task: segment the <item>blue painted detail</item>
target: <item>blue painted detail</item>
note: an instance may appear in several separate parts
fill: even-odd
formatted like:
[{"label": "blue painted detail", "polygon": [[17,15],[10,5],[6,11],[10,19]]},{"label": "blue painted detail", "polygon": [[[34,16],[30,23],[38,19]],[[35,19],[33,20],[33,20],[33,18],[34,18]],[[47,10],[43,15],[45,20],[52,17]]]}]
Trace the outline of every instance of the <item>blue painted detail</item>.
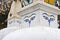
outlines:
[{"label": "blue painted detail", "polygon": [[[29,23],[29,28],[31,23],[35,18],[36,16],[36,14],[33,14],[29,16],[25,16],[24,19],[25,22]],[[33,17],[32,18],[32,16],[33,16]]]},{"label": "blue painted detail", "polygon": [[29,19],[26,19],[23,21],[28,22],[29,22]]},{"label": "blue painted detail", "polygon": [[35,16],[32,16],[34,17],[31,17],[30,21],[31,19],[31,21],[35,19]]},{"label": "blue painted detail", "polygon": [[50,23],[55,20],[55,19],[54,15],[49,15],[46,13],[44,13],[42,14],[44,19],[47,20],[48,20],[49,25],[50,27]]},{"label": "blue painted detail", "polygon": [[27,19],[23,20],[28,23],[29,23],[29,26],[30,28],[31,20]]},{"label": "blue painted detail", "polygon": [[31,21],[29,21],[29,26],[30,28]]},{"label": "blue painted detail", "polygon": [[52,21],[48,20],[49,25],[50,27],[50,22]]},{"label": "blue painted detail", "polygon": [[48,19],[48,17],[44,16],[43,16],[47,21]]}]

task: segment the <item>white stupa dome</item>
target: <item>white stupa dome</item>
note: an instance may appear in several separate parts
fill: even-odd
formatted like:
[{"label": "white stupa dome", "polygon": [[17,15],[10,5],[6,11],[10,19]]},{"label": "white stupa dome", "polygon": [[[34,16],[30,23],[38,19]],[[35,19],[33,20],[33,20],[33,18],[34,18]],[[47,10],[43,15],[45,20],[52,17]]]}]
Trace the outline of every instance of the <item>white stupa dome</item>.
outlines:
[{"label": "white stupa dome", "polygon": [[4,40],[60,40],[60,30],[56,28],[57,29],[53,28],[44,27],[36,26],[38,27],[25,28],[24,28],[20,30],[18,30],[9,34],[2,39]]}]

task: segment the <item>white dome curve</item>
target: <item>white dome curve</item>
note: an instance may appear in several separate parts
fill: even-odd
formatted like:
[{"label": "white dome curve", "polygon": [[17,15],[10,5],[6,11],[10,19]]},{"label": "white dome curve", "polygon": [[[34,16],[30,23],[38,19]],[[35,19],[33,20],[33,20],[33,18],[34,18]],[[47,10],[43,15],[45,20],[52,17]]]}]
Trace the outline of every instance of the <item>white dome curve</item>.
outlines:
[{"label": "white dome curve", "polygon": [[60,40],[60,30],[58,29],[46,27],[42,27],[38,26],[40,27],[36,26],[38,27],[25,28],[24,28],[20,30],[18,30],[9,34],[2,39],[4,40]]}]

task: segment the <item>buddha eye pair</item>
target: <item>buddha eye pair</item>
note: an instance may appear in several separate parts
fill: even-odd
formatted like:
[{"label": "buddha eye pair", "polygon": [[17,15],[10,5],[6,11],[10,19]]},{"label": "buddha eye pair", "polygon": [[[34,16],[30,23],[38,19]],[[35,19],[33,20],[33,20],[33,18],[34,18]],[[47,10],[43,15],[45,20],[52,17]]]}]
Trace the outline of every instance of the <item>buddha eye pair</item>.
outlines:
[{"label": "buddha eye pair", "polygon": [[55,20],[55,19],[54,15],[48,15],[47,13],[43,13],[43,18],[45,18],[47,20],[51,20],[51,21]]},{"label": "buddha eye pair", "polygon": [[10,24],[14,21],[10,21],[9,24]]},{"label": "buddha eye pair", "polygon": [[31,17],[29,21],[29,18],[24,20],[26,22],[36,19],[35,18],[35,16]]},{"label": "buddha eye pair", "polygon": [[49,18],[51,19],[47,18],[49,17],[43,16],[46,20],[49,20],[54,21],[56,19],[53,18]]}]

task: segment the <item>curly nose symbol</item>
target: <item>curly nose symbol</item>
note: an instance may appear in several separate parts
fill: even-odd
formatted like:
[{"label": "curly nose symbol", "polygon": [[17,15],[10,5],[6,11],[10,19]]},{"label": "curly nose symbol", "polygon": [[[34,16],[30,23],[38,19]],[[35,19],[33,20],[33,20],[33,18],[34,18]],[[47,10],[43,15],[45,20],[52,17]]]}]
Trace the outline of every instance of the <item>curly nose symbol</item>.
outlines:
[{"label": "curly nose symbol", "polygon": [[29,26],[30,28],[31,21],[29,21]]},{"label": "curly nose symbol", "polygon": [[50,27],[50,25],[51,20],[50,19],[48,21]]}]

